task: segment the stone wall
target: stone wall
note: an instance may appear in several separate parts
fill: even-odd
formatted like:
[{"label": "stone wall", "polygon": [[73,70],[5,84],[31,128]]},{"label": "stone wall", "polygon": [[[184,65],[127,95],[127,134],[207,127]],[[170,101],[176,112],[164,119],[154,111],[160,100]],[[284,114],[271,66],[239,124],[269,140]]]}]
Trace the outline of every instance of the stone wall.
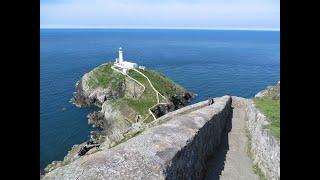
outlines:
[{"label": "stone wall", "polygon": [[[214,154],[215,150],[220,144],[224,133],[228,133],[231,129],[232,114],[231,101],[231,97],[225,104],[221,104],[221,99],[219,103],[224,106],[224,108],[221,106],[219,111],[213,111],[210,120],[204,123],[204,125],[198,130],[196,134],[189,139],[186,144],[173,158],[170,163],[166,168],[165,175],[166,173],[166,179],[174,180],[187,179],[202,179],[205,174],[203,174],[206,169],[207,165],[205,164],[209,156]],[[209,111],[205,112],[210,114],[211,106],[204,108]],[[201,117],[196,115],[198,113],[195,113],[194,119],[195,121],[197,117]],[[216,99],[214,103],[218,103]]]},{"label": "stone wall", "polygon": [[203,177],[205,169],[205,162],[208,156],[212,154],[217,146],[219,146],[223,133],[230,131],[231,120],[232,116],[231,99],[228,95],[215,99],[215,103],[209,106],[205,106],[194,111],[183,114],[179,114],[173,118],[158,125],[147,129],[139,135],[110,149],[100,151],[90,155],[86,155],[69,164],[54,170],[45,175],[44,179],[149,179],[199,179]]},{"label": "stone wall", "polygon": [[255,106],[253,100],[246,100],[247,102],[246,110],[247,116],[247,125],[251,138],[251,151],[253,158],[254,163],[258,165],[259,167],[268,178],[269,179],[280,179],[280,144],[276,140],[271,134],[271,133],[268,129],[264,129],[263,126],[268,123],[266,118]]}]

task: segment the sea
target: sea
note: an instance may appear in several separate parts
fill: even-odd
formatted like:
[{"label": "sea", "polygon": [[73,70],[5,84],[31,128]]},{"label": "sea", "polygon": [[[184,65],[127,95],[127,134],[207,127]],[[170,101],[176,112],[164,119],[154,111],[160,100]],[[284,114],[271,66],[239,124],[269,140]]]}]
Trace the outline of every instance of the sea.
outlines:
[{"label": "sea", "polygon": [[74,144],[80,144],[88,139],[89,132],[94,129],[87,124],[86,116],[98,108],[78,108],[69,102],[75,89],[76,82],[86,73],[103,63],[114,61],[118,54],[118,48],[122,47],[124,54],[124,59],[157,71],[163,74],[192,92],[198,95],[192,102],[195,103],[207,99],[209,95],[215,97],[229,94],[249,98],[270,85],[276,84],[280,79],[280,31],[222,30],[209,30],[139,29],[40,29],[40,165],[42,169],[54,160],[62,160]]}]

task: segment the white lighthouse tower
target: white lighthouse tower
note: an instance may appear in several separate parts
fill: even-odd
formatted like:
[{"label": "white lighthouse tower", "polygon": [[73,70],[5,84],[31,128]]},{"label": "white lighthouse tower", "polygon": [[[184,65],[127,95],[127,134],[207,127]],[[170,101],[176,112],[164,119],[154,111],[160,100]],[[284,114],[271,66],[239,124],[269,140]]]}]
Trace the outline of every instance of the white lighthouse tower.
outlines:
[{"label": "white lighthouse tower", "polygon": [[121,73],[126,74],[127,74],[127,73],[130,69],[137,68],[137,64],[135,63],[129,62],[124,60],[123,56],[123,52],[121,47],[120,46],[118,53],[118,58],[116,58],[116,60],[113,66],[113,70],[114,69],[121,72]]},{"label": "white lighthouse tower", "polygon": [[119,56],[118,61],[120,64],[123,63],[123,52],[121,47],[120,47],[118,52]]}]

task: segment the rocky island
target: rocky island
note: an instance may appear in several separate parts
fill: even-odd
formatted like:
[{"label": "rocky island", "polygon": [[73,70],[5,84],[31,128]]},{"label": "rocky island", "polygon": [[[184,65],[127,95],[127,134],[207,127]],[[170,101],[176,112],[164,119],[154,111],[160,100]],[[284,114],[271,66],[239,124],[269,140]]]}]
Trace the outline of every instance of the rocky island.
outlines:
[{"label": "rocky island", "polygon": [[[127,63],[123,59],[122,50],[119,48],[119,57],[115,63],[110,62],[100,65],[84,75],[76,84],[76,91],[70,101],[78,107],[98,106],[101,110],[93,112],[88,115],[88,123],[100,130],[93,131],[92,135],[94,143],[99,144],[99,148],[92,148],[85,154],[90,154],[113,147],[123,142],[140,133],[145,129],[149,127],[151,123],[167,113],[181,108],[189,104],[196,95],[177,84],[165,76],[152,70],[141,66],[127,69],[115,66],[119,61]],[[45,168],[46,173],[52,171],[58,167],[63,166],[79,158],[78,152],[85,146],[86,142],[79,145],[74,145],[65,157],[63,161],[54,161]]]}]

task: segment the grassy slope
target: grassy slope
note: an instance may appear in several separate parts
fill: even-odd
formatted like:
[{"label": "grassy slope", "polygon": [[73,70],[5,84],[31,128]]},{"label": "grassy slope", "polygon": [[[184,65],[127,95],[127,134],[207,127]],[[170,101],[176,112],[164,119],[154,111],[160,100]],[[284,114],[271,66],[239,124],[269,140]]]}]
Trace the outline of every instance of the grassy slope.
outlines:
[{"label": "grassy slope", "polygon": [[89,82],[89,86],[94,89],[95,88],[100,87],[105,88],[109,86],[110,84],[111,88],[119,88],[119,82],[120,82],[125,79],[125,75],[124,77],[122,74],[114,72],[114,71],[111,67],[111,63],[107,63],[109,64],[104,64],[94,69],[92,73],[93,73],[90,77]]},{"label": "grassy slope", "polygon": [[163,75],[154,71],[147,69],[144,70],[139,70],[143,73],[149,78],[155,88],[163,95],[167,97],[170,97],[174,95],[175,94],[181,94],[187,91],[182,87],[181,86],[174,83],[174,82]]},{"label": "grassy slope", "polygon": [[137,112],[138,112],[143,115],[148,114],[148,109],[157,103],[156,97],[156,93],[154,92],[146,78],[141,75],[138,73],[132,70],[130,70],[128,75],[129,75],[140,82],[145,86],[145,90],[143,94],[141,95],[139,100],[129,99],[127,99],[128,103],[129,106]]},{"label": "grassy slope", "polygon": [[270,122],[270,124],[264,127],[270,129],[271,132],[274,137],[279,141],[280,139],[280,98],[262,97],[260,98],[254,98],[254,101],[256,105],[261,111],[268,119]]}]

